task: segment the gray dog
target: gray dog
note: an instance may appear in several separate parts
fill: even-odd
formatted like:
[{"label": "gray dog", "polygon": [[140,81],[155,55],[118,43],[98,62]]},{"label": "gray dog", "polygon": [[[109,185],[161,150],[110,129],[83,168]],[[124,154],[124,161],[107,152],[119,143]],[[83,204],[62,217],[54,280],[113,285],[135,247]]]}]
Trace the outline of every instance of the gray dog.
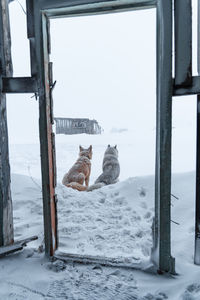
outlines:
[{"label": "gray dog", "polygon": [[95,184],[91,185],[87,190],[87,191],[91,191],[102,187],[106,185],[117,183],[120,172],[120,167],[118,159],[118,154],[117,145],[116,145],[113,147],[112,148],[109,144],[104,155],[102,169],[103,169],[103,173],[96,179]]}]

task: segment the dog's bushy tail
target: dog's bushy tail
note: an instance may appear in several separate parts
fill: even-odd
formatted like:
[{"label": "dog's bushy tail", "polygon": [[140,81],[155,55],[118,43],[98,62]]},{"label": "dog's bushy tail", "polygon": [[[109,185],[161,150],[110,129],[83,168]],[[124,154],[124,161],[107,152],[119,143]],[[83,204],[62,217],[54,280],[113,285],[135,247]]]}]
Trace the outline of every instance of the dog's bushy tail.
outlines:
[{"label": "dog's bushy tail", "polygon": [[66,186],[77,190],[80,191],[86,191],[87,189],[87,187],[80,184],[76,182],[73,182],[65,184]]},{"label": "dog's bushy tail", "polygon": [[106,184],[102,182],[97,182],[99,183],[96,183],[92,185],[87,188],[87,192],[92,191],[96,189],[98,189],[106,185]]}]

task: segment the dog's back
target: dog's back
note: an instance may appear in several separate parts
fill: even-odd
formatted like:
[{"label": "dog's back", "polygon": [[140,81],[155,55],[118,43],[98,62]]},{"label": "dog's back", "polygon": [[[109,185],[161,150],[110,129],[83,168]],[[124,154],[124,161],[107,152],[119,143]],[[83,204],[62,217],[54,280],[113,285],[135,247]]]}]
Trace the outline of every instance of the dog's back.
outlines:
[{"label": "dog's back", "polygon": [[[70,170],[64,176],[62,181],[63,185],[76,189],[80,191],[86,190],[89,182],[89,178],[91,170],[91,164],[90,160],[92,157],[92,146],[91,146],[87,149],[85,149],[80,146],[79,158],[77,160]],[[86,186],[83,186],[84,182],[86,183]]]},{"label": "dog's back", "polygon": [[117,146],[111,147],[109,144],[105,152],[103,162],[102,169],[103,167],[103,173],[99,176],[95,182],[95,183],[99,183],[101,182],[105,184],[106,185],[115,183],[118,179],[120,172],[120,167],[118,159],[118,153]]},{"label": "dog's back", "polygon": [[95,189],[98,189],[106,185],[117,183],[120,172],[120,167],[118,159],[118,153],[117,146],[111,147],[109,144],[104,155],[102,169],[103,169],[103,173],[96,179],[95,183],[88,188],[87,191],[91,191]]}]

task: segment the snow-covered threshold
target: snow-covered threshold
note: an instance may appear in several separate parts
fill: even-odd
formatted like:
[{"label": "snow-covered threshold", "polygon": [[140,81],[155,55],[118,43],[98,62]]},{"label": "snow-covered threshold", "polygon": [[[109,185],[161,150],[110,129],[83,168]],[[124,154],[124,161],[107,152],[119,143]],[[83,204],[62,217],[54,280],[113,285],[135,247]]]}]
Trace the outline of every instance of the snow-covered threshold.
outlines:
[{"label": "snow-covered threshold", "polygon": [[[65,264],[60,261],[51,263],[46,260],[42,251],[43,235],[42,202],[41,189],[39,145],[32,145],[10,145],[11,162],[12,170],[12,189],[14,212],[15,240],[37,234],[40,239],[31,243],[21,252],[11,255],[0,260],[0,299],[96,299],[144,299],[200,299],[199,267],[193,264],[194,240],[194,186],[195,176],[194,172],[173,175],[172,193],[179,199],[172,198],[172,220],[180,224],[172,223],[172,252],[176,259],[176,270],[178,275],[174,277],[146,273],[141,271],[102,267],[98,265],[91,265]],[[152,219],[154,212],[154,176],[140,176],[143,169],[144,174],[153,173],[154,159],[145,155],[147,146],[137,148],[137,144],[141,142],[135,137],[131,141],[130,136],[134,134],[125,131],[99,136],[57,136],[58,206],[60,251],[82,254],[103,255],[110,257],[121,257],[125,262],[148,262],[152,241],[151,231]],[[72,163],[77,157],[79,143],[85,146],[92,144],[93,150],[91,184],[100,173],[103,154],[108,142],[113,145],[118,140],[119,158],[122,168],[120,180],[117,184],[105,187],[92,192],[80,192],[66,188],[60,184],[64,172],[68,170]],[[148,146],[153,141],[155,133],[148,134]]]}]

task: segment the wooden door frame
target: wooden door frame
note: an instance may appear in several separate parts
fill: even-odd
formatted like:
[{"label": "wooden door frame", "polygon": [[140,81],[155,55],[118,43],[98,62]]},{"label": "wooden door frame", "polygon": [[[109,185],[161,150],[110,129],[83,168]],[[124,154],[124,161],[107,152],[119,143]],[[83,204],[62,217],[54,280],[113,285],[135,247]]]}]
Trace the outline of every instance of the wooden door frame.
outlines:
[{"label": "wooden door frame", "polygon": [[[63,0],[42,1],[36,0],[27,0],[27,13],[28,33],[30,41],[32,62],[32,76],[36,76],[39,88],[40,114],[40,135],[43,196],[44,218],[45,246],[45,251],[47,256],[53,256],[57,247],[56,241],[57,240],[57,220],[55,194],[55,185],[53,185],[52,135],[50,99],[49,64],[50,43],[49,34],[49,18],[66,17],[117,12],[157,7],[157,132],[156,171],[155,204],[154,241],[151,258],[157,269],[173,273],[175,272],[175,264],[174,260],[171,256],[171,220],[170,216],[171,190],[171,126],[172,80],[172,0],[145,1],[143,0],[96,1],[92,0],[73,0],[69,1]],[[37,60],[37,67],[34,65]]]},{"label": "wooden door frame", "polygon": [[[8,140],[5,106],[5,93],[27,93],[33,92],[39,96],[39,119],[41,162],[43,201],[45,252],[47,257],[53,257],[58,246],[57,219],[57,198],[55,193],[56,181],[55,146],[55,138],[52,130],[53,118],[53,108],[52,89],[54,85],[52,75],[52,65],[49,61],[50,47],[49,22],[50,18],[100,14],[143,9],[156,8],[157,14],[157,104],[155,192],[155,214],[153,228],[153,243],[151,259],[158,271],[175,273],[175,260],[171,255],[171,152],[172,96],[190,95],[195,94],[200,95],[200,76],[192,76],[192,38],[191,31],[192,25],[191,0],[175,0],[175,79],[172,78],[172,10],[172,0],[114,0],[110,1],[94,0],[27,0],[27,30],[30,43],[31,71],[31,77],[12,78],[10,50],[9,29],[8,7],[7,0],[1,0],[0,13],[0,27],[1,31],[0,52],[1,63],[0,70],[0,112],[1,116],[0,129],[0,140]],[[0,180],[0,224],[1,228],[5,228],[5,232],[0,231],[0,241],[1,245],[6,232],[8,244],[13,242],[12,219],[12,203],[10,195],[10,175],[8,151],[8,145],[6,141],[5,147],[0,149],[4,163],[1,172],[6,174]],[[200,173],[200,139],[199,134],[200,128],[199,105],[200,101],[198,96],[197,119],[197,153],[196,184],[196,216],[195,239],[195,263],[200,265],[200,187],[199,183]],[[66,260],[97,262],[103,263],[103,258],[73,255],[64,256]],[[200,24],[198,20],[198,33],[200,36]],[[9,214],[5,214],[5,208],[9,210]],[[200,64],[198,60],[198,68],[200,71]],[[4,226],[9,223],[10,227]],[[198,52],[200,57],[200,46]],[[5,6],[6,10],[1,10]],[[107,260],[107,264],[112,263]]]}]

